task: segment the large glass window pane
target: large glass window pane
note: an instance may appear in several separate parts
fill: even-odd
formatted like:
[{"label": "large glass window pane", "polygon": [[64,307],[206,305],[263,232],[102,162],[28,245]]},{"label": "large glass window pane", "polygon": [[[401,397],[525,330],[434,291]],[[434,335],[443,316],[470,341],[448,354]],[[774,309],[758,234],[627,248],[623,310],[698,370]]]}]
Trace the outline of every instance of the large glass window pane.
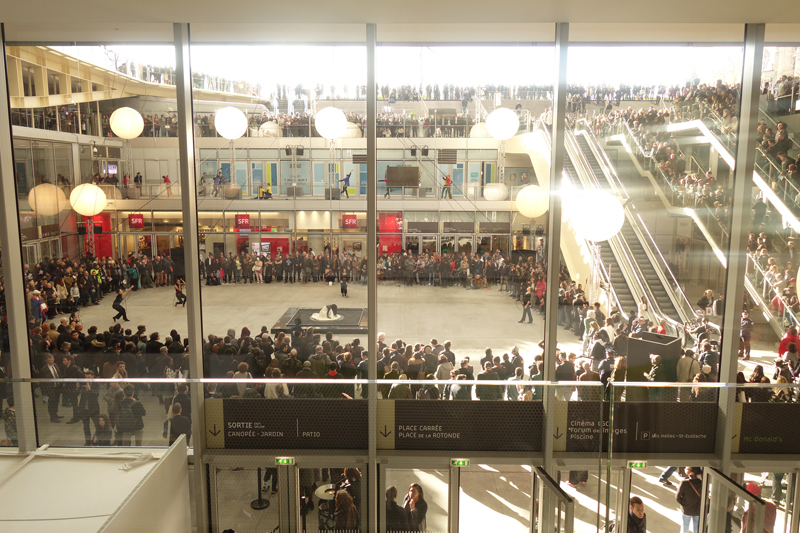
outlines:
[{"label": "large glass window pane", "polygon": [[[362,317],[366,312],[366,215],[339,203],[360,195],[362,183],[366,185],[366,164],[353,158],[353,152],[364,153],[365,143],[358,128],[349,127],[345,136],[334,143],[319,136],[311,114],[331,105],[344,110],[351,125],[362,122],[363,110],[324,99],[338,94],[363,97],[363,79],[365,59],[363,46],[228,46],[192,44],[195,109],[201,114],[197,147],[200,171],[206,174],[206,194],[199,199],[199,228],[201,243],[204,339],[208,339],[206,375],[221,377],[238,372],[240,363],[246,363],[249,374],[260,377],[277,372],[293,378],[319,347],[325,350],[325,365],[313,367],[320,377],[328,376],[328,364],[335,363],[344,375],[353,376],[368,335]],[[208,76],[217,76],[219,81],[246,80],[254,90],[246,104],[223,104],[204,88],[217,87]],[[234,107],[246,115],[248,127],[232,136],[224,126],[224,107]],[[313,318],[322,307],[335,304],[344,312],[342,326]],[[238,347],[229,359],[224,337],[231,337]],[[301,322],[302,337],[292,336],[296,318]],[[348,64],[346,81],[338,68],[339,64]],[[225,300],[236,299],[237,307],[232,312]],[[269,68],[252,68],[269,59]],[[299,56],[308,59],[300,69],[297,62]],[[361,387],[352,389],[357,399],[362,395]]]}]

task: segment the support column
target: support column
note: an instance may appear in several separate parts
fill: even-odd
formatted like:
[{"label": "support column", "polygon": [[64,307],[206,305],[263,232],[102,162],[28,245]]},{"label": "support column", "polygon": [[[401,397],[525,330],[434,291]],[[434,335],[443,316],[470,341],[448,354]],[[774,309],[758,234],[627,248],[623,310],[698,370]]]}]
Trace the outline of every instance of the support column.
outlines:
[{"label": "support column", "polygon": [[[189,23],[174,23],[174,42],[176,58],[176,69],[175,74],[178,114],[181,202],[183,215],[184,257],[185,262],[188,333],[190,352],[190,378],[204,378],[202,350],[201,280],[199,273],[199,248],[196,181],[195,176],[195,143],[193,125],[193,99],[192,95]],[[204,458],[206,447],[205,435],[204,392],[202,383],[190,383],[192,411],[194,474],[195,520],[198,532],[209,531],[207,510],[209,499]]]},{"label": "support column", "polygon": [[[561,191],[564,149],[566,98],[566,79],[569,27],[569,23],[557,23],[555,30],[555,48],[557,80],[554,84],[551,142],[551,154],[547,243],[547,273],[545,303],[544,354],[543,377],[544,381],[553,381],[555,372],[555,358],[558,330],[557,324],[559,273],[561,252],[562,202]],[[554,387],[546,387],[544,397],[543,467],[553,478],[557,478],[553,463],[553,453],[554,415],[556,399],[556,391]],[[543,531],[552,530],[556,502],[550,490],[544,490],[540,504],[540,520],[543,520]]]},{"label": "support column", "polygon": [[[748,231],[752,224],[751,201],[756,154],[753,148],[758,120],[761,72],[763,53],[765,28],[763,24],[746,24],[745,29],[742,90],[737,148],[733,184],[733,202],[731,208],[731,227],[726,279],[726,300],[732,304],[727,306],[723,317],[720,360],[720,383],[735,383],[738,366],[738,349],[741,326],[741,304],[736,304],[743,301]],[[719,398],[720,418],[717,425],[716,452],[720,462],[720,471],[729,475],[735,415],[735,388],[720,390]],[[712,504],[709,519],[712,530],[723,530],[727,505],[727,489],[712,490]]]},{"label": "support column", "polygon": [[460,509],[459,505],[460,499],[460,467],[450,467],[448,486],[448,505],[449,509],[448,516],[448,533],[459,533],[459,523]]},{"label": "support column", "polygon": [[[0,69],[0,209],[6,216],[3,224],[0,224],[0,246],[4,268],[5,286],[11,356],[11,378],[31,378],[31,367],[28,344],[26,300],[22,270],[23,265],[17,200],[16,181],[14,171],[13,146],[7,71],[7,58],[5,44],[4,24],[0,24],[0,48],[3,63]],[[18,446],[21,452],[32,452],[37,448],[33,397],[31,385],[16,383],[12,386],[17,415]]]},{"label": "support column", "polygon": [[[562,220],[561,190],[564,150],[566,95],[566,81],[569,23],[558,23],[556,27],[556,37],[555,48],[557,71],[557,78],[554,88],[552,121],[551,165],[550,176],[547,245],[547,260],[548,270],[546,284],[545,306],[544,367],[544,381],[550,381],[554,378],[558,328],[557,324],[558,302],[559,270],[561,252],[560,248]],[[552,408],[546,411],[546,430],[544,436],[545,468],[552,477],[549,463],[552,457],[552,436],[553,423]],[[553,396],[554,391],[547,390],[547,399]]]},{"label": "support column", "polygon": [[367,122],[367,217],[368,293],[367,308],[368,324],[368,379],[374,382],[368,385],[368,456],[369,464],[368,471],[369,531],[378,531],[377,509],[380,503],[378,487],[377,448],[377,387],[374,383],[377,378],[377,257],[378,250],[377,237],[377,134],[376,129],[377,95],[375,81],[375,54],[377,39],[376,24],[372,23],[366,25],[367,71],[367,91],[366,100]]}]

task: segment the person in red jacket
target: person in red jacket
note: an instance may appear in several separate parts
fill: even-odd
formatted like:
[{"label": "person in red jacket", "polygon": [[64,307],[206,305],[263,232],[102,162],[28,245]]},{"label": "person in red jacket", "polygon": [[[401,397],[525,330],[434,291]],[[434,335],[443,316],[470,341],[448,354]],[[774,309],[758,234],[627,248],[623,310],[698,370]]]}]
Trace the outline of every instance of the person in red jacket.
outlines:
[{"label": "person in red jacket", "polygon": [[779,355],[781,358],[788,349],[789,344],[793,343],[800,348],[800,338],[797,334],[797,329],[795,326],[791,326],[781,340],[779,346]]}]

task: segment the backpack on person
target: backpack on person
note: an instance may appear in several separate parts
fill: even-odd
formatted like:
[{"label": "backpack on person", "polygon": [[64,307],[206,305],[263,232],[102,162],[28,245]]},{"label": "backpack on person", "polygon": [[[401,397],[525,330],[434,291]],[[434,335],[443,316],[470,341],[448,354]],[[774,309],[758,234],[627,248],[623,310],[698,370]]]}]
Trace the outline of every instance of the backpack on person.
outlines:
[{"label": "backpack on person", "polygon": [[254,370],[258,376],[264,376],[267,368],[267,359],[265,355],[259,353],[254,359]]},{"label": "backpack on person", "polygon": [[131,402],[124,402],[120,407],[118,414],[116,423],[118,431],[123,432],[134,431],[136,420],[131,408],[132,404]]}]

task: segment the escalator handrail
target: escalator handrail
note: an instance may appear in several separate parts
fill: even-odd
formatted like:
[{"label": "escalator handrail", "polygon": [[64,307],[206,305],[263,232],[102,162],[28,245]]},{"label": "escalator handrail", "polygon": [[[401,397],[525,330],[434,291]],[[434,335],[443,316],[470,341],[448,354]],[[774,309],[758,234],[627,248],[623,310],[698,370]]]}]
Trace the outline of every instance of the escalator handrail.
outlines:
[{"label": "escalator handrail", "polygon": [[[608,241],[612,249],[617,251],[615,255],[619,254],[624,260],[623,262],[617,261],[621,268],[623,263],[632,267],[631,276],[639,292],[634,294],[634,298],[639,294],[646,296],[650,305],[650,310],[659,321],[662,319],[677,331],[682,330],[682,325],[668,316],[662,309],[649,286],[641,282],[646,278],[634,259],[622,234],[618,234]],[[583,155],[571,129],[566,129],[565,134],[565,148],[574,166],[582,168],[578,171],[580,177],[581,169],[586,183],[582,184],[585,189],[590,188],[601,189],[598,179]],[[624,276],[630,288],[631,282],[630,276]],[[574,164],[577,159],[578,165]]]},{"label": "escalator handrail", "polygon": [[[774,118],[769,112],[759,105],[759,115],[764,117],[767,120],[771,122],[773,129],[777,130],[777,124],[779,121]],[[794,146],[795,150],[800,151],[800,144],[793,137],[789,137],[789,138]]]},{"label": "escalator handrail", "polygon": [[[622,317],[626,320],[630,318],[617,293],[610,276],[610,271],[598,253],[596,257],[601,275],[602,280],[609,289],[613,296],[613,298]],[[550,133],[549,128],[544,123],[542,118],[538,118],[534,129],[539,129],[543,132],[547,144],[550,145]],[[571,177],[568,173],[562,172],[562,181],[567,181],[571,188],[576,188],[572,181]],[[591,247],[586,240],[587,244],[587,247]]]},{"label": "escalator handrail", "polygon": [[[686,322],[696,317],[696,313],[677,279],[669,268],[668,264],[640,215],[634,212],[629,203],[625,209],[629,222],[638,219],[639,224],[631,224],[632,228],[656,272],[680,317]],[[621,189],[628,198],[628,194],[617,173],[597,139],[591,131],[583,130],[587,138],[589,147],[613,189]],[[679,295],[675,295],[670,286],[670,282],[676,288]],[[644,228],[644,234],[640,229]],[[585,120],[584,125],[588,126]]]},{"label": "escalator handrail", "polygon": [[[772,317],[777,316],[771,310],[771,303],[772,297],[768,300],[763,300],[762,293],[763,295],[763,284],[761,284],[761,294],[758,294],[759,286],[753,282],[754,289],[756,289],[756,295],[759,300],[762,300],[764,306],[768,308]],[[800,324],[797,315],[786,306],[786,303],[781,296],[771,285],[769,290],[770,296],[774,295],[779,297],[783,301],[784,305],[794,320],[796,324]],[[749,253],[747,254],[747,261],[752,263],[753,266],[762,277],[766,277],[766,272],[761,268],[753,254]]]}]

